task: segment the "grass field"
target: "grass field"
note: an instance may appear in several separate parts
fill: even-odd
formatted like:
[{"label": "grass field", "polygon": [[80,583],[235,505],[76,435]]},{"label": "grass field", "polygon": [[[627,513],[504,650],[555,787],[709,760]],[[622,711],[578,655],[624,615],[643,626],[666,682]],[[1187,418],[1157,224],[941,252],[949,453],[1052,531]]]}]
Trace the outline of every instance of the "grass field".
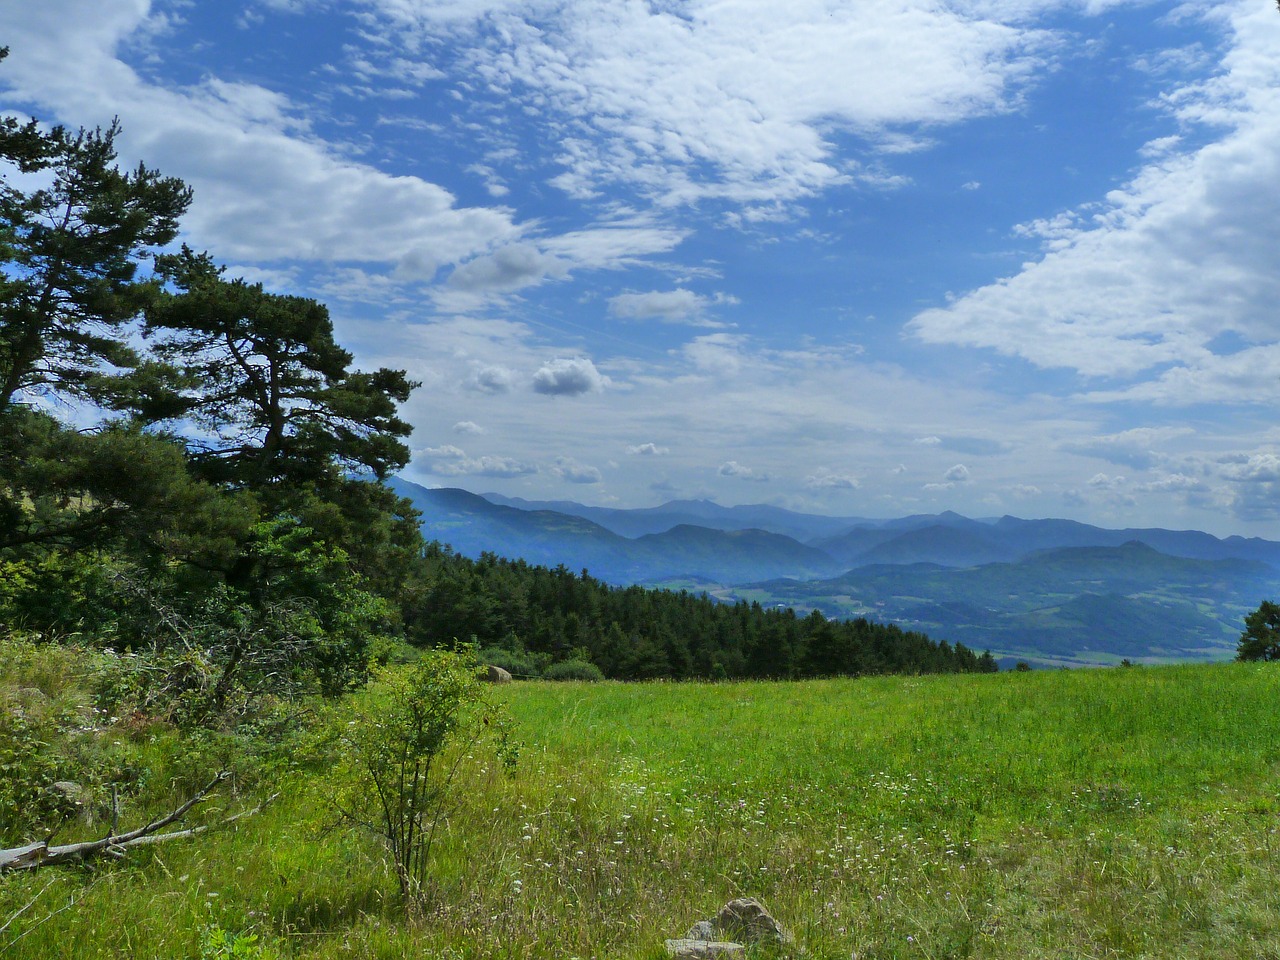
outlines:
[{"label": "grass field", "polygon": [[253,792],[282,789],[282,799],[231,831],[136,851],[124,865],[0,877],[0,925],[34,900],[0,935],[0,955],[16,957],[171,957],[660,958],[663,938],[677,936],[735,896],[758,896],[796,937],[793,952],[815,958],[1280,957],[1280,670],[1266,665],[1217,665],[767,684],[517,684],[500,691],[518,722],[524,752],[513,776],[478,759],[465,769],[457,807],[447,820],[426,915],[410,923],[396,904],[396,882],[372,842],[333,826],[324,774],[301,760]]}]

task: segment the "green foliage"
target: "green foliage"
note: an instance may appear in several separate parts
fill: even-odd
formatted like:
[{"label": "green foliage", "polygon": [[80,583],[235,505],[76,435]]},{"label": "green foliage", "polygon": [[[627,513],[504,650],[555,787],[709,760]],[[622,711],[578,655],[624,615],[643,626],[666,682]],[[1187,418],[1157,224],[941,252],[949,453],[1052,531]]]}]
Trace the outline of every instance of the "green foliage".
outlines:
[{"label": "green foliage", "polygon": [[496,666],[506,670],[515,677],[524,678],[538,677],[546,665],[545,658],[527,652],[521,647],[514,649],[507,647],[487,647],[480,650],[477,657],[481,663]]},{"label": "green foliage", "polygon": [[158,271],[178,292],[161,294],[148,306],[146,330],[159,359],[179,371],[175,390],[152,397],[152,419],[190,422],[202,431],[193,443],[197,469],[212,480],[262,486],[286,480],[296,484],[327,477],[334,467],[368,470],[380,478],[408,461],[408,451],[401,439],[412,429],[397,416],[397,404],[406,400],[413,386],[402,371],[381,370],[371,373],[348,371],[352,356],[335,342],[327,308],[314,300],[268,293],[258,284],[225,280],[208,255],[197,255],[184,245],[181,253],[158,257]]},{"label": "green foliage", "polygon": [[1263,601],[1259,607],[1245,618],[1246,627],[1240,638],[1237,650],[1237,661],[1268,661],[1280,659],[1280,605],[1269,601]]},{"label": "green foliage", "polygon": [[473,648],[455,651],[432,650],[411,666],[381,671],[377,682],[357,700],[339,733],[337,808],[347,820],[373,834],[385,844],[393,862],[402,899],[411,910],[421,905],[430,876],[432,846],[461,763],[472,756],[486,739],[502,763],[514,765],[516,754],[505,714],[488,700]]},{"label": "green foliage", "polygon": [[138,766],[118,744],[102,735],[111,719],[93,703],[92,686],[97,656],[82,648],[42,642],[35,635],[0,633],[0,845],[15,844],[53,834],[71,818],[92,819],[104,800],[105,784],[131,785],[139,776]]},{"label": "green foliage", "polygon": [[592,662],[574,659],[562,661],[552,664],[545,669],[542,674],[542,679],[557,681],[584,681],[591,682],[603,680],[604,676],[601,670]]},{"label": "green foliage", "polygon": [[[648,590],[640,587],[614,588],[583,573],[577,575],[562,566],[551,570],[486,554],[474,561],[430,544],[418,564],[420,584],[405,607],[405,628],[411,641],[427,646],[459,637],[472,637],[487,653],[503,649],[534,658],[543,668],[564,660],[588,661],[611,679],[730,679],[902,673],[995,672],[994,658],[979,655],[962,644],[937,643],[920,633],[862,619],[833,623],[817,612],[800,619],[790,610],[763,607],[758,603],[727,604],[685,591]],[[489,661],[526,676],[535,671],[508,668],[501,653]]]},{"label": "green foliage", "polygon": [[281,953],[269,944],[260,942],[258,934],[229,932],[216,923],[211,923],[203,929],[200,947],[200,960],[279,960]]},{"label": "green foliage", "polygon": [[[48,389],[63,397],[89,399],[110,405],[118,397],[116,369],[133,367],[138,357],[119,329],[136,315],[155,287],[136,278],[138,260],[145,252],[164,246],[176,235],[178,219],[191,201],[190,191],[179,180],[163,177],[141,165],[132,173],[123,173],[115,166],[117,125],[71,135],[59,126],[44,134],[33,124],[23,127],[8,119],[0,137],[0,251],[4,266],[0,289],[0,419],[34,390]],[[13,171],[46,171],[48,185],[25,191],[9,179]]]}]

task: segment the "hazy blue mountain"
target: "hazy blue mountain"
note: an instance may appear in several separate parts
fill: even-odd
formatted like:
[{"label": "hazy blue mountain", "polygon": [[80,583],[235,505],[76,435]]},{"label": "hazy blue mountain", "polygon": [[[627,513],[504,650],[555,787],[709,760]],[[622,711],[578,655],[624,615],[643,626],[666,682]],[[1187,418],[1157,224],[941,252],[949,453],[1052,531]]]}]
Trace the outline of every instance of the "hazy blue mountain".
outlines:
[{"label": "hazy blue mountain", "polygon": [[1109,530],[1067,520],[970,519],[951,512],[883,520],[817,517],[763,505],[726,508],[707,501],[676,501],[645,510],[596,509],[567,501],[537,502],[425,488],[397,479],[392,485],[422,510],[424,533],[471,557],[486,551],[550,566],[563,565],[613,583],[691,583],[714,590],[717,595],[820,610],[830,616],[882,619],[1002,656],[1046,663],[1108,663],[1123,657],[1148,661],[1230,657],[1247,615],[1264,599],[1280,598],[1280,543],[1235,537],[1222,540],[1202,532],[1155,529]]},{"label": "hazy blue mountain", "polygon": [[653,508],[624,509],[587,506],[570,501],[532,501],[487,492],[483,497],[494,503],[529,510],[553,510],[587,518],[623,536],[632,537],[664,532],[680,525],[700,526],[711,529],[728,530],[758,529],[804,541],[830,536],[855,524],[878,522],[859,518],[831,517],[798,513],[769,505],[756,505],[725,507],[706,500],[674,500]]},{"label": "hazy blue mountain", "polygon": [[396,477],[389,485],[421,511],[424,536],[449,544],[455,551],[474,558],[484,551],[548,566],[564,565],[575,571],[585,569],[596,577],[612,583],[624,584],[688,578],[711,583],[728,583],[787,576],[830,576],[842,567],[826,554],[783,535],[761,530],[718,530],[686,524],[635,538],[627,538],[585,517],[544,509],[523,509],[497,503],[459,489],[428,489]]},{"label": "hazy blue mountain", "polygon": [[976,523],[972,526],[938,524],[908,530],[902,533],[884,528],[876,533],[896,535],[856,552],[847,550],[858,542],[847,535],[837,543],[822,542],[824,549],[853,566],[929,562],[945,566],[962,567],[1013,559],[1024,552],[1005,543],[995,529]]},{"label": "hazy blue mountain", "polygon": [[831,617],[867,616],[1002,655],[1054,663],[1108,663],[1126,657],[1136,660],[1222,659],[1233,654],[1245,617],[1264,597],[1280,595],[1280,571],[1255,559],[1206,560],[1169,556],[1135,540],[1115,547],[1072,547],[1037,552],[1019,560],[954,569],[930,563],[867,566],[821,582],[774,581],[734,589],[735,597],[820,610]]}]

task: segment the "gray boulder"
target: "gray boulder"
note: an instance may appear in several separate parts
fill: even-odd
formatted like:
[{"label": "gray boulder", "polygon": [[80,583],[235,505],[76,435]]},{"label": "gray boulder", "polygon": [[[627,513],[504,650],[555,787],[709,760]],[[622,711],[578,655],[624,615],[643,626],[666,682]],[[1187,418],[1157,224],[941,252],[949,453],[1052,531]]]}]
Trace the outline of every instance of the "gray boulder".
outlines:
[{"label": "gray boulder", "polygon": [[698,941],[716,941],[716,933],[714,923],[706,920],[696,922],[685,935],[684,939]]},{"label": "gray boulder", "polygon": [[703,958],[727,958],[727,960],[742,960],[746,955],[745,948],[742,944],[731,942],[696,939],[671,939],[665,941],[666,950],[674,960],[703,960]]},{"label": "gray boulder", "polygon": [[740,898],[730,901],[719,913],[717,919],[717,928],[722,934],[747,943],[771,942],[778,943],[791,943],[791,937],[761,903],[753,898]]},{"label": "gray boulder", "polygon": [[504,668],[494,665],[488,665],[486,680],[491,683],[499,684],[512,682],[512,674]]}]

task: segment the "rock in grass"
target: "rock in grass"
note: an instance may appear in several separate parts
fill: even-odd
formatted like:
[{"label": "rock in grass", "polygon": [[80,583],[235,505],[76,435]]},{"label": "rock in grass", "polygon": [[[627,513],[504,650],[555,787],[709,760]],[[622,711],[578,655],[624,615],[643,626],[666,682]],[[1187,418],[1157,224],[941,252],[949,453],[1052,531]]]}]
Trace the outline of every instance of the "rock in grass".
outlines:
[{"label": "rock in grass", "polygon": [[761,903],[753,898],[741,898],[730,901],[720,912],[717,918],[717,927],[723,934],[748,943],[770,942],[781,943],[790,943],[791,937],[769,913]]},{"label": "rock in grass", "polygon": [[715,927],[712,921],[703,920],[695,923],[685,935],[684,939],[699,941],[716,941]]},{"label": "rock in grass", "polygon": [[511,673],[505,669],[496,665],[487,665],[487,671],[486,680],[491,683],[510,683],[513,679]]},{"label": "rock in grass", "polygon": [[745,957],[745,947],[741,944],[733,942],[695,939],[670,939],[665,941],[666,948],[671,957],[677,960],[701,960],[701,958],[728,958],[728,960],[740,960]]}]

